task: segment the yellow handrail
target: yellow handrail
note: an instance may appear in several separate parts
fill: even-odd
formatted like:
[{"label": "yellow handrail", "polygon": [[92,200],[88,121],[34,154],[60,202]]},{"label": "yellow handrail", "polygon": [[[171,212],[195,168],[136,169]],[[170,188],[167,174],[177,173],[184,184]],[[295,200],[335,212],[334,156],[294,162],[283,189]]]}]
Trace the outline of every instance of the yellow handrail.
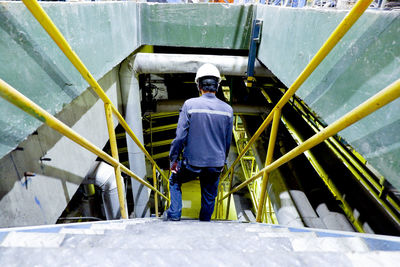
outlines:
[{"label": "yellow handrail", "polygon": [[299,155],[324,141],[335,134],[351,125],[400,97],[400,79],[399,79],[352,110],[318,133],[314,135],[295,148],[290,151],[269,165],[265,167],[252,177],[234,188],[220,199],[221,201],[233,193],[239,190],[256,179],[262,176],[264,172],[270,172],[291,160]]},{"label": "yellow handrail", "polygon": [[[122,126],[136,144],[144,153],[150,162],[154,165],[165,180],[168,180],[154,160],[152,158],[145,148],[140,142],[127,123],[101,87],[84,64],[70,46],[64,36],[36,0],[22,0],[23,2],[32,14],[42,26],[49,35],[59,47],[65,55],[89,84],[97,95],[101,98],[105,105],[110,105],[112,111]],[[118,193],[122,192],[122,187],[118,189]],[[107,122],[109,123],[109,119],[107,116]],[[116,142],[114,145],[114,150],[116,147]],[[123,214],[122,209],[121,205],[121,214]],[[113,146],[110,141],[110,146]],[[117,180],[117,187],[119,184]],[[167,200],[169,204],[169,199],[167,199]]]},{"label": "yellow handrail", "polygon": [[282,108],[296,92],[304,82],[318,66],[329,53],[353,25],[369,6],[372,0],[359,0],[350,11],[348,15],[344,18],[327,40],[308,64],[273,109],[251,138],[246,146],[221,179],[221,181],[225,179],[240,159],[247,151],[272,120],[273,115],[275,111]]}]

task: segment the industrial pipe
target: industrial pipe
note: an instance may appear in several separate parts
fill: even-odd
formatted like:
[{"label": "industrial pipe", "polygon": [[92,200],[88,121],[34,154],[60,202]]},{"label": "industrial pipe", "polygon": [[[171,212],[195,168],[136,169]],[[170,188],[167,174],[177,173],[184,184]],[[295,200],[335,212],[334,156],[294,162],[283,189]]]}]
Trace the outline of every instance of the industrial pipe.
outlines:
[{"label": "industrial pipe", "polygon": [[[241,76],[246,76],[247,69],[248,57],[242,56],[228,56],[208,55],[186,54],[168,54],[146,53],[140,53],[136,54],[133,66],[133,70],[137,73],[143,74],[148,73],[154,74],[171,73],[196,73],[200,66],[206,63],[214,64],[219,70],[222,75]],[[263,66],[256,60],[254,71],[254,76],[265,77],[273,77],[274,75],[267,68]]]},{"label": "industrial pipe", "polygon": [[118,219],[121,217],[117,186],[115,176],[114,168],[106,163],[102,162],[96,161],[92,166],[85,178],[82,184],[93,184],[100,188],[106,217],[107,220]]}]

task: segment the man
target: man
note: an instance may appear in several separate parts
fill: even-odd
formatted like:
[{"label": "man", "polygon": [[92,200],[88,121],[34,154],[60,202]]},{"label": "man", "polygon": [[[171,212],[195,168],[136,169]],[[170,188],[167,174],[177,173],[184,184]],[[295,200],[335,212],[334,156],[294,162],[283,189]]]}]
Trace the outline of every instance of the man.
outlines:
[{"label": "man", "polygon": [[[230,106],[216,97],[216,94],[221,80],[220,73],[214,65],[210,64],[204,64],[198,69],[195,80],[201,96],[187,100],[184,104],[180,112],[176,134],[176,138],[172,141],[170,152],[170,163],[171,173],[170,182],[171,204],[168,210],[164,214],[164,220],[180,220],[182,207],[182,196],[181,187],[182,183],[190,181],[197,177],[200,179],[201,193],[201,208],[199,216],[199,220],[204,221],[210,221],[214,208],[218,187],[219,177],[227,158],[231,141],[233,121],[233,112]],[[183,150],[183,154],[182,161],[178,159]]]}]

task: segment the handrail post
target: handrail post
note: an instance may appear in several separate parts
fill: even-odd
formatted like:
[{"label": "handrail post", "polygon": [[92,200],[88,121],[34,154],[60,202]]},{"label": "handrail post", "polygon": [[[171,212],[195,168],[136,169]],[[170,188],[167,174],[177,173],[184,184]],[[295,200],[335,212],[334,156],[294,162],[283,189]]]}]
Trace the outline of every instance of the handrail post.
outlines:
[{"label": "handrail post", "polygon": [[[153,185],[157,190],[158,188],[158,184],[156,174],[156,166],[157,165],[153,164]],[[154,192],[154,197],[155,213],[156,217],[159,217],[158,210],[158,196],[157,192]]]},{"label": "handrail post", "polygon": [[[220,201],[219,204],[219,212],[218,216],[222,219],[223,219],[223,210],[224,204],[223,206],[223,201]],[[221,188],[220,193],[221,191],[221,197],[223,194],[224,190],[224,186],[221,182]]]},{"label": "handrail post", "polygon": [[220,179],[220,182],[218,186],[217,196],[216,203],[215,218],[219,219],[220,217],[219,213],[220,207],[221,204],[220,204],[219,200],[222,194],[223,194],[222,190],[223,190],[222,184]]},{"label": "handrail post", "polygon": [[[276,138],[280,120],[281,113],[281,109],[274,110],[272,127],[271,129],[269,141],[267,154],[265,164],[265,166],[267,166],[272,162],[275,145]],[[256,220],[257,222],[261,222],[262,218],[262,215],[264,207],[266,193],[269,175],[269,173],[268,172],[264,172],[263,176],[262,181],[261,193],[258,206]]]},{"label": "handrail post", "polygon": [[[230,196],[227,201],[227,208],[226,215],[226,219],[227,221],[229,216],[230,204],[231,196]],[[233,167],[230,173],[230,183],[228,193],[231,190],[233,182],[233,172],[234,174],[233,169],[234,171]]]},{"label": "handrail post", "polygon": [[[105,106],[105,111],[108,130],[111,150],[112,156],[115,160],[119,162],[118,150],[117,145],[114,127],[114,123],[113,121],[111,104],[107,103],[105,103],[104,108]],[[120,164],[114,167],[117,188],[120,207],[121,216],[123,219],[127,219],[127,213],[125,207],[125,200],[123,184],[121,174]]]}]

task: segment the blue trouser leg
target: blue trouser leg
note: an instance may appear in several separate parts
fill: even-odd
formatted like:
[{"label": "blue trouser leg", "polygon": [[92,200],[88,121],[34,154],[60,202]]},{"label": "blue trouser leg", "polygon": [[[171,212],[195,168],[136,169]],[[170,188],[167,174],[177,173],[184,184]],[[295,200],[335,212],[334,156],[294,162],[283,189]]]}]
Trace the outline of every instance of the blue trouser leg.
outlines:
[{"label": "blue trouser leg", "polygon": [[171,198],[170,206],[168,210],[167,211],[168,218],[176,219],[180,219],[181,215],[182,207],[182,197],[181,184],[178,182],[177,175],[178,174],[172,173],[169,179],[169,187]]},{"label": "blue trouser leg", "polygon": [[218,168],[204,168],[200,174],[201,196],[201,208],[199,218],[200,221],[210,221],[214,208],[215,203],[215,199],[217,195],[218,189],[220,170],[222,168],[216,169]]},{"label": "blue trouser leg", "polygon": [[167,211],[167,217],[173,220],[178,220],[181,218],[182,208],[182,194],[181,187],[182,183],[188,182],[194,179],[199,175],[200,169],[192,169],[181,162],[179,164],[179,169],[178,173],[172,173],[169,179],[170,186],[169,186],[171,198],[170,208]]}]

